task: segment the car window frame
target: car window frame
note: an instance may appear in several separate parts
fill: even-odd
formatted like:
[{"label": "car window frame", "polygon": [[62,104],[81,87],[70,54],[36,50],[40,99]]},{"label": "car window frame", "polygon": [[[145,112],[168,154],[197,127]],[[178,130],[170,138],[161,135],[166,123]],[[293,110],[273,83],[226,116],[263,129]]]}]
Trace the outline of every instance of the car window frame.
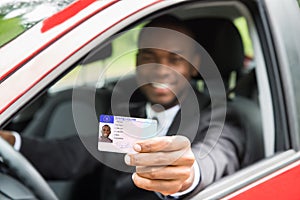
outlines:
[{"label": "car window frame", "polygon": [[[300,62],[299,55],[300,53],[299,36],[296,34],[300,32],[300,27],[297,22],[300,18],[299,8],[297,8],[297,3],[293,0],[288,0],[284,5],[280,4],[280,1],[273,1],[265,0],[263,5],[266,9],[266,20],[268,24],[270,32],[270,36],[274,51],[273,55],[276,55],[275,61],[273,69],[276,68],[278,75],[278,80],[280,80],[280,86],[277,87],[277,91],[281,91],[282,95],[281,100],[283,101],[281,106],[283,109],[278,115],[283,116],[282,120],[285,120],[287,132],[284,132],[284,139],[289,140],[289,143],[284,144],[286,148],[292,148],[298,151],[300,148],[300,136],[299,132],[300,114],[300,84],[299,79],[300,73],[299,68]],[[280,137],[280,133],[278,132],[277,136]],[[296,26],[291,26],[292,24]],[[272,47],[270,43],[270,47]]]}]

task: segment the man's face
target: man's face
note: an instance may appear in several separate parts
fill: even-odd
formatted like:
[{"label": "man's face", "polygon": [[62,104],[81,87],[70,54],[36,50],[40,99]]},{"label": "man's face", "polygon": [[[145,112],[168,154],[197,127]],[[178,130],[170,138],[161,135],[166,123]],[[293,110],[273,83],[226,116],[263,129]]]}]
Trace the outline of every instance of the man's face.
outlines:
[{"label": "man's face", "polygon": [[[169,32],[159,31],[155,31],[150,34],[144,34],[141,36],[139,53],[137,59],[137,75],[138,83],[142,85],[141,89],[151,103],[155,104],[159,104],[167,108],[171,107],[177,104],[179,99],[184,97],[187,85],[192,76],[197,74],[197,71],[191,64],[199,65],[199,57],[195,52],[192,42],[186,38],[182,38],[176,34],[174,35]],[[143,48],[145,47],[151,47],[149,48]]]},{"label": "man's face", "polygon": [[109,136],[111,132],[110,127],[106,126],[103,126],[102,129],[102,136],[107,137]]}]

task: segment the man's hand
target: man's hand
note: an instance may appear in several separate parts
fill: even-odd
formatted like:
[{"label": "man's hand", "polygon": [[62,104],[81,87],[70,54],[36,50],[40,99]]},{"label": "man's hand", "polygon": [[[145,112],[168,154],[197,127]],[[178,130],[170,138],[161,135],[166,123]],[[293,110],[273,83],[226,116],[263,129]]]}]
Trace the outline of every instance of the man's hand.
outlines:
[{"label": "man's hand", "polygon": [[1,137],[5,140],[11,145],[13,146],[15,143],[15,137],[10,131],[0,130],[0,137]]},{"label": "man's hand", "polygon": [[195,158],[190,146],[190,142],[185,136],[165,136],[163,137],[159,137],[137,142],[134,146],[134,150],[140,153],[138,153],[125,156],[125,162],[129,165],[136,166],[136,173],[133,174],[133,180],[136,186],[147,190],[159,192],[165,195],[174,194],[174,193],[183,191],[187,189],[192,185],[194,178],[194,172],[193,165]]}]

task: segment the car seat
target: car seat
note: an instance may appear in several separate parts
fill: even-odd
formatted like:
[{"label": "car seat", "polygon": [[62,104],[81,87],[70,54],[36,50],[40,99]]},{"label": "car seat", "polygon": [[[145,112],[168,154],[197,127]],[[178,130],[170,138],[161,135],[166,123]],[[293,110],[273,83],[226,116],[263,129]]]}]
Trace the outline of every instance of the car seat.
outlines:
[{"label": "car seat", "polygon": [[[200,19],[191,19],[186,22],[191,28],[195,34],[195,38],[199,43],[209,54],[217,66],[219,70],[223,80],[226,89],[229,87],[229,82],[234,72],[236,75],[236,79],[240,78],[243,65],[244,53],[243,44],[239,32],[232,22],[228,20],[219,18],[202,18]],[[210,70],[205,66],[201,65],[200,70],[205,71]]]},{"label": "car seat", "polygon": [[[211,56],[218,68],[223,79],[224,85],[227,92],[235,92],[234,98],[228,98],[228,105],[232,109],[236,110],[237,115],[242,119],[244,133],[246,137],[245,152],[243,158],[241,158],[241,163],[242,167],[246,166],[264,157],[264,148],[263,135],[260,110],[257,102],[253,101],[250,92],[253,92],[249,88],[254,86],[255,76],[254,72],[249,73],[248,77],[242,77],[242,73],[244,58],[244,50],[242,40],[239,31],[230,20],[218,18],[203,18],[199,19],[191,19],[185,22],[195,33],[195,38],[205,49]],[[230,88],[230,84],[231,79],[235,79],[236,83],[234,88]],[[210,70],[204,68],[207,66],[200,66],[200,70]],[[251,80],[251,86],[248,85],[246,80]],[[231,75],[235,73],[235,77]],[[201,75],[197,78],[201,79]]]}]

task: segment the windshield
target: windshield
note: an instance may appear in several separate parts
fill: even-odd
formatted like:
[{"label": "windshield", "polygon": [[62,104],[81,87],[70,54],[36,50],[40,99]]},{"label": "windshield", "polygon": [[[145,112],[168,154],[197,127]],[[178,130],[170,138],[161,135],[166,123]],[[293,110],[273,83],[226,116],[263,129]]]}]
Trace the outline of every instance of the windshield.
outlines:
[{"label": "windshield", "polygon": [[48,17],[61,10],[71,3],[76,0],[1,0],[0,3],[0,47],[13,39],[23,32],[27,30],[40,21]]}]

